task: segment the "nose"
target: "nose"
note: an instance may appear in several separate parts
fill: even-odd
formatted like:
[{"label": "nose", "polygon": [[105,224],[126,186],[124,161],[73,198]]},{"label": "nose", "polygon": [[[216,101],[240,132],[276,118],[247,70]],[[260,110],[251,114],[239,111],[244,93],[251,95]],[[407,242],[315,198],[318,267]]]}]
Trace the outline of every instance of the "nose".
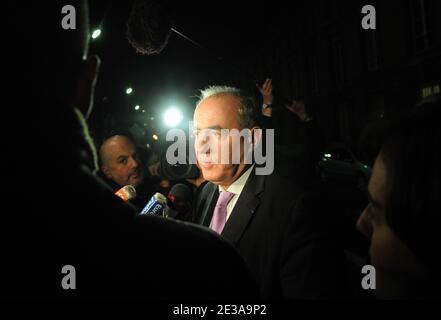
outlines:
[{"label": "nose", "polygon": [[136,158],[132,157],[130,158],[131,160],[131,168],[137,168],[139,165],[139,160]]},{"label": "nose", "polygon": [[367,210],[365,207],[365,209],[361,214],[357,221],[356,226],[357,230],[363,234],[365,236],[370,239],[372,235],[373,229],[372,223],[370,219],[369,218],[369,213],[368,215]]},{"label": "nose", "polygon": [[201,133],[197,135],[195,141],[195,148],[196,154],[208,154],[210,149],[210,148],[206,147],[209,142],[209,138],[206,134],[202,133]]}]

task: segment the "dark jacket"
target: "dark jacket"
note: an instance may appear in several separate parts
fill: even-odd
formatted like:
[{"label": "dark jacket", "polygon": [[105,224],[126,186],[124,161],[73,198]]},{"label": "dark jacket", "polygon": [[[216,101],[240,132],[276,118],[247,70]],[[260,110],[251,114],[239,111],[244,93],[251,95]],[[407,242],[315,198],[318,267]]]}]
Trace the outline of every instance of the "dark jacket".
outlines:
[{"label": "dark jacket", "polygon": [[[2,275],[8,278],[2,281],[1,297],[13,298],[63,299],[102,298],[145,298],[155,300],[209,300],[252,299],[257,297],[256,286],[243,260],[227,241],[202,227],[154,216],[138,216],[135,209],[115,196],[110,188],[92,172],[91,149],[87,150],[84,135],[87,129],[70,109],[60,109],[60,113],[52,115],[57,121],[47,118],[46,126],[38,132],[39,144],[34,145],[41,154],[57,154],[57,159],[49,168],[45,160],[36,158],[32,178],[39,182],[39,189],[26,195],[27,203],[14,211],[14,216],[20,219],[10,230],[16,240],[7,243],[8,251],[4,256],[6,262],[2,267]],[[62,267],[71,264],[76,270],[76,290],[64,290],[61,285],[64,277]],[[57,132],[57,141],[50,135]],[[59,152],[54,152],[61,146],[65,147]],[[45,135],[53,139],[44,139]]]},{"label": "dark jacket", "polygon": [[[343,252],[335,238],[331,237],[332,227],[321,216],[327,212],[311,212],[312,207],[306,195],[302,195],[302,189],[286,180],[275,175],[259,176],[253,171],[248,180],[221,235],[234,246],[247,263],[260,286],[261,294],[265,299],[279,299],[284,298],[295,299],[334,298],[341,297],[341,278],[339,278],[343,264]],[[196,222],[206,226],[210,224],[214,208],[219,194],[217,185],[208,182],[200,194],[195,211]]]}]

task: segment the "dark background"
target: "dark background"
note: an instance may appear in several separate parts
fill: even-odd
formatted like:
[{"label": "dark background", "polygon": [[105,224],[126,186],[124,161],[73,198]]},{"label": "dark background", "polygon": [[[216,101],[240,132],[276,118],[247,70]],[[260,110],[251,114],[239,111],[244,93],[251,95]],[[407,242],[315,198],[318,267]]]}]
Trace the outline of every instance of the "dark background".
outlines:
[{"label": "dark background", "polygon": [[[152,143],[151,135],[156,132],[162,139],[165,128],[162,117],[164,110],[173,105],[181,109],[186,120],[191,119],[199,89],[215,84],[236,85],[259,97],[254,82],[261,82],[267,77],[272,78],[276,98],[305,100],[308,113],[314,116],[325,135],[326,142],[343,142],[355,148],[364,128],[376,119],[396,113],[413,105],[425,96],[439,93],[441,67],[441,1],[433,0],[346,1],[312,0],[308,1],[268,1],[263,3],[231,1],[211,2],[180,1],[173,5],[174,28],[202,46],[200,47],[173,32],[165,48],[159,55],[138,55],[125,39],[126,21],[133,1],[91,1],[92,29],[101,26],[102,36],[92,41],[91,50],[103,59],[96,94],[95,108],[90,121],[93,134],[97,135],[111,127],[131,127],[135,122],[142,130],[146,143]],[[361,26],[362,14],[361,9],[366,4],[375,5],[377,30],[363,30]],[[135,92],[129,96],[124,93],[129,85]],[[140,111],[134,111],[135,105],[140,105]]]}]

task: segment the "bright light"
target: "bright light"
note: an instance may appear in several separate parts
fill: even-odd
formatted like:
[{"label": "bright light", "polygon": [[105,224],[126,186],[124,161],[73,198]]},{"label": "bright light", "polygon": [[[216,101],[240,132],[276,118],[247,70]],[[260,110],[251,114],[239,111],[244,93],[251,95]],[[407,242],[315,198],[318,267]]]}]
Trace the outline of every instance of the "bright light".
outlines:
[{"label": "bright light", "polygon": [[135,107],[135,110],[139,110],[140,108],[139,104],[138,106],[137,104]]},{"label": "bright light", "polygon": [[93,31],[92,36],[91,34],[92,39],[95,39],[99,37],[101,33],[101,30],[99,29],[97,29]]},{"label": "bright light", "polygon": [[182,120],[183,117],[180,111],[174,108],[167,110],[165,114],[164,115],[164,121],[166,125],[170,127],[174,127],[178,125]]},{"label": "bright light", "polygon": [[329,158],[331,158],[331,154],[324,154],[324,157]]},{"label": "bright light", "polygon": [[133,91],[134,90],[130,87],[126,89],[126,94],[128,94],[128,95],[132,93]]},{"label": "bright light", "polygon": [[152,136],[154,140],[158,140],[158,136],[156,134],[152,134],[154,135]]}]

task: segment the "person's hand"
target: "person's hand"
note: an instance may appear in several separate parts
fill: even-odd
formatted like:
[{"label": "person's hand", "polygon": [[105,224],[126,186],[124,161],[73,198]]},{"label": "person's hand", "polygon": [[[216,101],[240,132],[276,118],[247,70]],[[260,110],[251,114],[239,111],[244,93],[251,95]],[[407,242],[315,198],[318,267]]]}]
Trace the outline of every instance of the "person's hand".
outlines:
[{"label": "person's hand", "polygon": [[267,107],[262,109],[262,114],[267,117],[271,117],[272,115],[272,107]]},{"label": "person's hand", "polygon": [[290,111],[296,114],[302,121],[307,121],[305,120],[309,117],[308,116],[305,109],[305,105],[303,101],[296,101],[294,100],[290,105],[286,105],[286,108]]},{"label": "person's hand", "polygon": [[262,86],[261,86],[258,84],[256,84],[256,85],[260,92],[262,96],[263,100],[263,104],[270,105],[272,105],[273,101],[272,86],[272,80],[267,78],[264,82]]},{"label": "person's hand", "polygon": [[160,176],[160,163],[159,161],[149,166],[148,167],[149,172],[151,176]]}]

